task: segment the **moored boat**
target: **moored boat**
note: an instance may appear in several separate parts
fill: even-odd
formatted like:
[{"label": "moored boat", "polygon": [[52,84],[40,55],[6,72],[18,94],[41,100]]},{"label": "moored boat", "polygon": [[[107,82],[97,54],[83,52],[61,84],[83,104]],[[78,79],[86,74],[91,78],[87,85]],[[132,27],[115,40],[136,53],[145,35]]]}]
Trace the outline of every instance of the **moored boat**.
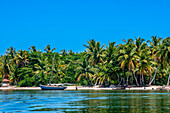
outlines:
[{"label": "moored boat", "polygon": [[63,90],[67,88],[67,87],[62,86],[58,86],[48,85],[40,85],[41,89],[44,90]]},{"label": "moored boat", "polygon": [[44,90],[63,90],[67,88],[68,87],[65,87],[62,85],[57,84],[59,85],[53,85],[52,86],[51,81],[53,70],[54,63],[55,53],[54,55],[52,66],[52,69],[50,78],[49,85],[42,85],[40,84],[41,89]]}]

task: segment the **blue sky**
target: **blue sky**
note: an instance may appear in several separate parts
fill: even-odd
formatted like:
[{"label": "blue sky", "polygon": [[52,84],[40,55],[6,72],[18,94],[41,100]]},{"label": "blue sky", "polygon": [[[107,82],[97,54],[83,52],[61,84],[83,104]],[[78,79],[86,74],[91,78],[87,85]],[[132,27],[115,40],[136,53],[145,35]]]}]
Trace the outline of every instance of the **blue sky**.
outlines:
[{"label": "blue sky", "polygon": [[29,47],[34,45],[38,49],[44,50],[45,46],[49,44],[52,48],[56,47],[56,53],[63,49],[69,50],[73,50],[75,52],[80,52],[85,50],[84,44],[90,39],[94,39],[101,42],[101,44],[108,44],[108,40],[117,42],[117,43],[122,43],[122,39],[126,39],[130,38],[134,39],[139,36],[147,40],[153,35],[156,35],[164,38],[170,36],[170,8],[169,10],[170,0],[0,0],[0,37],[1,41],[0,46],[0,55],[3,55],[7,48],[12,47],[16,48],[17,50],[22,49],[28,50]]}]

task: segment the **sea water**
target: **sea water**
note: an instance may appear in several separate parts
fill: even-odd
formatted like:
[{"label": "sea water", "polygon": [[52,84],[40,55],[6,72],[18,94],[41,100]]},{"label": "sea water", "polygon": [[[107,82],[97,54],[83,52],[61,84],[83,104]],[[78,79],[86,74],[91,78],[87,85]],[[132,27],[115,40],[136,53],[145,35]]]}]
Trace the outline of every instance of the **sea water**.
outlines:
[{"label": "sea water", "polygon": [[41,90],[35,91],[36,90],[32,91],[0,91],[0,112],[34,112],[47,112],[62,113],[73,112],[71,113],[79,112],[100,113],[98,112],[104,113],[125,112],[125,113],[129,112],[134,113],[146,112],[153,113],[166,112],[170,112],[170,92],[166,90],[159,90],[161,91],[153,90],[149,91],[143,90],[139,91],[115,90],[101,91],[93,90],[82,91],[84,90],[70,91],[45,91]]}]

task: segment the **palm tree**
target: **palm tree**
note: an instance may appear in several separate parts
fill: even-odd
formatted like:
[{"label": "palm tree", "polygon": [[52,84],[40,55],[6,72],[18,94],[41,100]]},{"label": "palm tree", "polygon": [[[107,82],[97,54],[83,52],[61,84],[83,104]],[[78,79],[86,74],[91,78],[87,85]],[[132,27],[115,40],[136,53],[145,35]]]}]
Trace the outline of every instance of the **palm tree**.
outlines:
[{"label": "palm tree", "polygon": [[[135,54],[133,58],[133,61],[135,61],[134,65],[135,64],[134,66],[136,67],[133,69],[134,78],[135,77],[135,73],[138,72],[136,71],[140,69],[137,68],[138,61],[137,63],[137,59],[139,59],[140,55],[141,52],[147,48],[147,45],[144,41],[146,40],[140,37],[139,37],[137,38],[136,38],[134,42],[135,50]],[[141,75],[140,72],[138,73],[137,74],[140,75],[140,84],[142,84],[141,81]],[[137,84],[139,85],[139,83],[137,83],[137,79],[135,78]]]},{"label": "palm tree", "polygon": [[77,61],[77,65],[78,65],[76,69],[74,70],[77,72],[75,76],[77,77],[77,82],[81,80],[81,77],[84,77],[87,81],[89,85],[92,85],[91,80],[92,78],[92,74],[93,76],[94,72],[91,66],[89,65],[88,60],[87,58],[83,58],[83,62]]},{"label": "palm tree", "polygon": [[111,81],[114,80],[116,73],[115,75],[115,70],[112,68],[114,68],[112,64],[113,63],[109,63],[107,62],[106,64],[102,63],[99,64],[99,68],[94,69],[95,75],[94,73],[95,77],[94,75],[93,80],[95,80],[95,84],[96,86],[98,82],[100,85],[106,84],[104,85],[109,85],[114,82]]},{"label": "palm tree", "polygon": [[109,48],[107,45],[106,48],[105,57],[107,62],[110,63],[110,62],[117,54],[117,50],[116,45],[115,47],[116,42],[110,42],[109,40]]},{"label": "palm tree", "polygon": [[148,40],[147,42],[151,43],[150,44],[151,50],[153,53],[153,54],[157,52],[158,49],[160,44],[161,44],[162,38],[157,38],[157,36],[152,36],[151,39],[153,41]]},{"label": "palm tree", "polygon": [[[119,56],[119,52],[121,48],[122,49],[121,47],[120,49],[120,45],[116,45],[115,46],[116,42],[110,42],[109,40],[109,46],[106,46],[104,61],[105,61],[104,64],[106,67],[107,65],[107,69],[105,70],[109,69],[110,72],[106,71],[105,72],[108,72],[107,75],[110,73],[111,75],[109,75],[112,81],[113,80],[115,79],[115,76],[113,78],[112,74],[113,75],[117,75],[117,79],[118,81],[117,81],[119,84],[119,79],[120,75],[119,76],[120,72],[121,68],[120,69],[119,62],[117,60]],[[102,74],[101,71],[99,75]],[[100,76],[96,78],[102,77]],[[102,69],[104,69],[103,67]]]},{"label": "palm tree", "polygon": [[17,54],[15,50],[15,48],[11,47],[9,48],[8,48],[6,53],[9,57],[7,58],[9,58],[10,72],[10,79],[9,77],[11,84],[17,84],[18,79],[17,81],[18,77],[17,79],[18,69],[18,65]]},{"label": "palm tree", "polygon": [[[64,68],[65,70],[64,66],[65,68],[65,62],[61,60],[61,58],[60,57],[56,58],[54,54],[53,63],[49,65],[51,66],[49,67],[53,67],[49,69],[51,70],[50,71],[51,77],[50,75],[51,82],[55,82],[55,83],[59,82],[63,82],[65,78]],[[52,75],[53,73],[53,77]],[[54,59],[55,58],[57,59]]]},{"label": "palm tree", "polygon": [[17,74],[18,79],[17,84],[19,86],[26,86],[24,87],[29,86],[30,86],[30,87],[34,85],[36,83],[34,82],[38,82],[36,81],[34,81],[33,76],[34,76],[34,72],[32,68],[27,66],[24,67],[20,68],[19,67],[18,76]]},{"label": "palm tree", "polygon": [[[128,84],[129,72],[135,69],[134,68],[135,62],[134,64],[135,60],[134,58],[135,54],[135,47],[133,43],[133,41],[134,40],[130,39],[126,42],[125,38],[123,41],[127,44],[121,46],[123,47],[120,49],[120,55],[118,59],[119,62],[120,60],[121,64],[121,68],[125,71],[126,66],[128,69],[128,73],[126,81],[127,79],[126,84],[127,86]],[[138,86],[138,83],[137,84]]]},{"label": "palm tree", "polygon": [[29,61],[29,65],[32,66],[33,70],[34,68],[34,64],[39,64],[41,60],[45,60],[45,58],[40,50],[37,50],[35,46],[31,46],[31,48],[29,48],[30,52],[29,55],[29,59],[28,57]]},{"label": "palm tree", "polygon": [[52,61],[54,54],[54,52],[55,48],[51,49],[50,45],[47,45],[44,50],[46,53],[41,54],[44,56],[47,56],[49,61],[49,63],[53,64],[52,63]]},{"label": "palm tree", "polygon": [[69,54],[67,52],[64,48],[64,50],[59,51],[62,52],[60,54],[64,57]]},{"label": "palm tree", "polygon": [[51,51],[51,49],[50,45],[47,45],[44,50],[45,51],[47,52],[45,53],[52,53],[55,49],[54,47]]},{"label": "palm tree", "polygon": [[137,66],[137,70],[138,70],[140,74],[140,78],[142,78],[142,80],[140,80],[141,85],[145,85],[144,80],[144,75],[149,75],[150,74],[152,70],[152,66],[150,65],[155,64],[152,60],[152,56],[150,56],[151,52],[147,49],[142,50],[139,54],[139,57],[137,59],[138,63]]},{"label": "palm tree", "polygon": [[164,39],[162,44],[160,48],[161,59],[162,63],[166,65],[168,70],[167,73],[168,71],[167,75],[168,73],[169,75],[167,83],[167,86],[169,86],[170,75],[170,37],[168,37]]},{"label": "palm tree", "polygon": [[169,66],[170,59],[169,55],[170,57],[170,48],[169,50],[170,44],[170,37],[167,37],[167,38],[163,40],[162,44],[158,45],[157,49],[157,53],[156,51],[155,55],[157,59],[158,65],[156,69],[155,68],[155,73],[153,78],[150,82],[149,85],[151,85],[156,76],[157,72],[158,69],[161,64],[162,66],[162,63],[164,63],[168,66],[167,67]]},{"label": "palm tree", "polygon": [[9,49],[8,47],[6,54],[10,54],[8,55],[11,56],[12,60],[15,61],[15,59],[16,53],[15,48],[11,47]]},{"label": "palm tree", "polygon": [[87,41],[88,45],[83,45],[86,47],[87,51],[87,56],[89,59],[91,63],[91,65],[95,66],[97,63],[102,62],[103,55],[104,49],[104,44],[101,48],[100,42],[95,42],[95,40],[93,39],[89,41]]},{"label": "palm tree", "polygon": [[0,67],[2,71],[3,77],[4,78],[8,79],[10,76],[11,71],[10,68],[10,64],[9,60],[10,60],[8,55],[4,55],[6,56],[3,56],[1,60],[1,64]]},{"label": "palm tree", "polygon": [[[152,36],[151,38],[151,42],[150,40],[146,41],[150,43],[150,45],[151,55],[153,59],[154,62],[158,62],[158,56],[157,58],[156,54],[160,46],[162,39],[163,38],[157,38],[157,36]],[[152,77],[152,70],[150,75],[151,75],[150,77],[150,81],[152,81],[152,82],[149,83],[150,86],[151,84],[152,83],[156,76],[156,72],[154,75],[153,79],[151,80],[151,79]],[[157,69],[159,66],[158,64],[158,66]],[[156,68],[155,71],[157,70]],[[153,66],[153,65],[152,64],[152,66]]]},{"label": "palm tree", "polygon": [[26,64],[30,63],[29,62],[29,58],[28,60],[29,55],[27,51],[25,49],[24,51],[20,50],[18,50],[20,51],[16,53],[17,55],[18,64],[20,65],[21,64],[23,68]]},{"label": "palm tree", "polygon": [[42,84],[47,84],[47,83],[49,79],[48,80],[51,71],[49,61],[48,63],[48,59],[47,56],[44,60],[42,59],[38,59],[39,62],[35,64],[34,63],[34,68],[37,70],[34,71],[35,75],[34,73],[34,78],[37,83],[36,82],[37,85]]}]

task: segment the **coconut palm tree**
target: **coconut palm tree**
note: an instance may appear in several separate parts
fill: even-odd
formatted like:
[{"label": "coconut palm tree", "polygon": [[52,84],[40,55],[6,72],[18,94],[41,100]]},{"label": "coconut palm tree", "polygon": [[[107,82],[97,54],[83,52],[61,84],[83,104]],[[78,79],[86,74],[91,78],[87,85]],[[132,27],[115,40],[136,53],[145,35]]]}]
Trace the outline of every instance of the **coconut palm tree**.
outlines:
[{"label": "coconut palm tree", "polygon": [[137,59],[138,63],[136,67],[138,71],[140,74],[140,78],[141,80],[140,81],[141,85],[145,85],[144,79],[144,75],[148,75],[149,77],[149,75],[153,69],[152,66],[153,65],[156,63],[154,61],[153,63],[152,56],[150,56],[151,52],[147,49],[142,50],[139,54],[139,57]]},{"label": "coconut palm tree", "polygon": [[69,54],[68,53],[65,49],[60,51],[61,52],[60,55],[62,55],[64,57]]},{"label": "coconut palm tree", "polygon": [[53,68],[54,66],[53,70],[54,76],[52,78],[54,79],[51,79],[55,82],[65,82],[65,79],[67,79],[67,77],[65,73],[64,74],[64,70],[67,68],[65,68],[66,66],[65,62],[60,59],[62,58],[59,58],[55,60],[54,64]]},{"label": "coconut palm tree", "polygon": [[96,76],[93,76],[93,80],[95,80],[95,86],[97,83],[101,85],[106,84],[104,85],[109,85],[114,82],[111,80],[115,80],[116,77],[117,79],[117,75],[116,74],[112,63],[110,63],[106,62],[108,63],[103,64],[105,63],[100,63],[99,66],[99,68],[97,68],[94,70],[95,74],[94,75]]},{"label": "coconut palm tree", "polygon": [[84,77],[87,81],[89,85],[92,85],[92,80],[91,82],[92,76],[94,73],[93,68],[89,65],[88,60],[87,58],[83,58],[83,62],[77,61],[77,68],[75,69],[76,73],[75,77],[77,78],[77,82],[81,80],[82,77]]},{"label": "coconut palm tree", "polygon": [[9,49],[8,47],[6,54],[7,54],[12,58],[13,62],[15,62],[15,58],[16,54],[15,48],[11,47]]},{"label": "coconut palm tree", "polygon": [[29,58],[28,60],[29,55],[27,51],[25,49],[24,51],[20,50],[16,53],[17,55],[17,61],[20,66],[21,64],[23,68],[26,64],[30,63],[29,62]]},{"label": "coconut palm tree", "polygon": [[[134,40],[130,39],[127,41],[125,39],[123,40],[126,44],[121,46],[123,47],[120,49],[120,55],[118,59],[118,61],[122,62],[121,63],[121,67],[125,72],[125,68],[129,69],[128,70],[127,81],[126,80],[126,85],[128,85],[129,73],[133,70],[134,72],[135,61],[134,57],[136,53],[135,52],[136,49],[133,43],[133,41]],[[138,83],[136,80],[137,84],[138,86]]]},{"label": "coconut palm tree", "polygon": [[135,39],[134,43],[135,49],[134,48],[135,52],[134,57],[132,58],[134,62],[133,74],[137,84],[139,85],[139,83],[137,81],[135,73],[137,72],[137,75],[140,75],[140,84],[142,84],[141,81],[142,83],[141,78],[142,80],[141,75],[139,72],[136,71],[140,69],[137,68],[138,61],[137,63],[137,59],[139,59],[141,51],[144,51],[142,50],[146,49],[147,45],[144,41],[146,40],[140,37],[139,37]]},{"label": "coconut palm tree", "polygon": [[1,63],[0,67],[2,71],[1,73],[3,74],[3,78],[4,78],[8,79],[10,76],[11,71],[10,68],[10,64],[9,60],[10,60],[8,55],[4,55],[6,56],[1,57]]},{"label": "coconut palm tree", "polygon": [[109,40],[109,46],[106,46],[105,54],[105,58],[108,63],[110,63],[110,62],[117,54],[117,50],[116,45],[115,47],[116,42],[110,42]]},{"label": "coconut palm tree", "polygon": [[47,56],[44,60],[42,59],[38,59],[39,62],[35,64],[34,63],[34,67],[36,70],[34,72],[34,78],[37,85],[42,84],[47,84],[49,80],[49,76],[51,71],[49,61],[48,63],[48,59]]},{"label": "coconut palm tree", "polygon": [[93,39],[89,41],[87,41],[88,45],[85,45],[84,43],[85,48],[86,46],[87,54],[87,58],[88,56],[90,63],[91,61],[91,65],[95,66],[96,65],[100,62],[102,62],[102,59],[104,55],[104,46],[105,46],[104,44],[101,48],[100,42],[95,42],[95,40]]},{"label": "coconut palm tree", "polygon": [[161,60],[164,65],[166,65],[166,66],[168,70],[167,71],[167,75],[169,75],[167,83],[167,86],[169,86],[170,74],[170,37],[168,37],[164,39],[162,44],[160,48],[160,52],[159,50],[160,53],[157,53],[161,55]]},{"label": "coconut palm tree", "polygon": [[163,40],[162,44],[160,44],[157,48],[157,53],[156,51],[155,55],[157,59],[157,63],[158,63],[156,70],[155,68],[155,73],[153,78],[150,82],[149,84],[150,86],[155,79],[157,72],[158,69],[161,64],[162,66],[162,62],[163,63],[167,64],[167,68],[169,65],[170,59],[169,55],[170,57],[170,48],[169,50],[170,46],[170,37],[167,37],[167,38]]},{"label": "coconut palm tree", "polygon": [[[158,51],[160,44],[161,44],[162,38],[157,38],[157,36],[153,36],[151,37],[151,41],[149,40],[147,42],[149,42],[150,46],[151,55],[154,62],[158,62],[158,57],[156,56],[157,51]],[[150,75],[150,81],[152,81],[152,82],[150,82],[150,86],[152,82],[152,83],[156,76],[156,73],[154,74],[154,77],[152,78],[152,70]],[[152,67],[155,65],[152,65]],[[156,71],[157,69],[154,70]],[[151,78],[153,79],[151,80]],[[158,67],[159,67],[159,66]]]},{"label": "coconut palm tree", "polygon": [[17,84],[18,79],[17,81],[18,77],[17,79],[18,69],[18,65],[17,54],[15,50],[15,48],[11,47],[9,48],[8,48],[6,53],[9,57],[9,61],[10,69],[11,73],[10,71],[10,79],[9,77],[11,84]]},{"label": "coconut palm tree", "polygon": [[51,53],[57,48],[53,48],[52,51],[50,45],[47,45],[44,50],[45,51],[47,52],[45,53]]}]

